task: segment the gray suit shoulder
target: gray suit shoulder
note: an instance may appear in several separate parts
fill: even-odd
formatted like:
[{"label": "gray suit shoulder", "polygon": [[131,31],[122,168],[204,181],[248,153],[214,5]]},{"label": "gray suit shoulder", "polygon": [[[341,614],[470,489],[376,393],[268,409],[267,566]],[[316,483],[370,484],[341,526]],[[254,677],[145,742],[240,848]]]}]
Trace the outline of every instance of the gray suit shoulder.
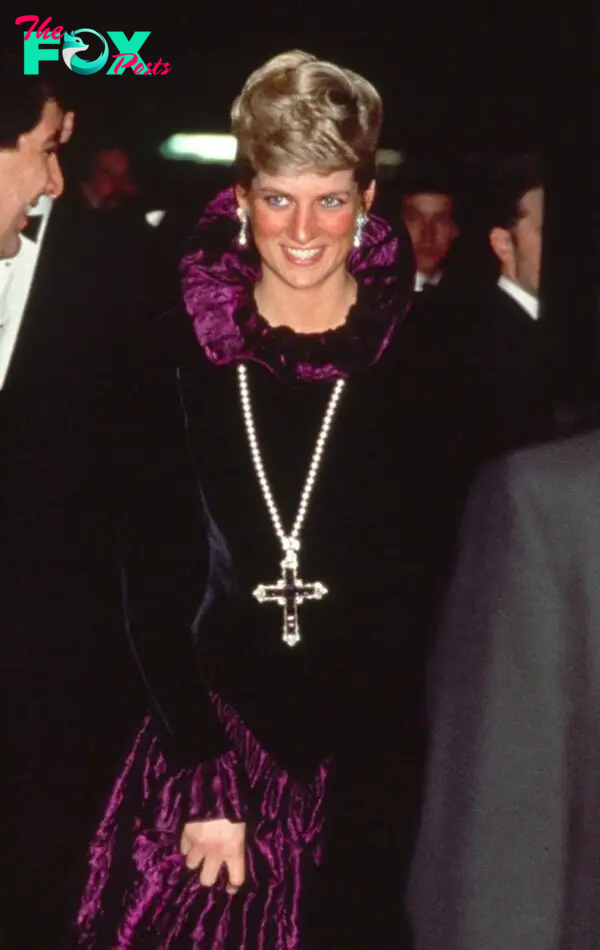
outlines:
[{"label": "gray suit shoulder", "polygon": [[489,464],[481,474],[480,481],[493,488],[501,483],[504,491],[514,498],[533,495],[539,499],[546,496],[556,501],[559,493],[565,497],[573,493],[582,494],[588,486],[600,496],[600,428],[512,452]]}]

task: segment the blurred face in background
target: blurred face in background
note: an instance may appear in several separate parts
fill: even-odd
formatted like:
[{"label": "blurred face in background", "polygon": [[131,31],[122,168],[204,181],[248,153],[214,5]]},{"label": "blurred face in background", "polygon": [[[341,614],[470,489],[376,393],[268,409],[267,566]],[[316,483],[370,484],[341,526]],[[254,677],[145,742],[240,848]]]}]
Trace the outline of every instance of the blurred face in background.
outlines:
[{"label": "blurred face in background", "polygon": [[403,201],[403,218],[411,239],[415,254],[417,271],[427,277],[432,277],[437,273],[453,242],[459,232],[453,217],[453,200],[450,195],[438,193],[420,193],[406,196]]},{"label": "blurred face in background", "polygon": [[62,194],[64,183],[58,157],[59,145],[70,138],[73,126],[73,113],[64,113],[56,101],[48,100],[44,104],[39,121],[30,131],[19,136],[16,147],[0,149],[0,259],[14,257],[20,249],[20,233],[27,224],[27,212],[43,194],[55,198]]},{"label": "blurred face in background", "polygon": [[90,177],[85,187],[85,191],[91,204],[95,207],[106,209],[115,209],[138,194],[138,189],[133,177],[130,158],[126,153],[119,149],[107,149],[100,152],[97,157]]},{"label": "blurred face in background", "polygon": [[528,292],[535,296],[539,293],[542,252],[542,239],[544,204],[544,192],[542,188],[536,188],[527,192],[519,201],[519,218],[516,224],[509,230],[502,228],[494,228],[490,233],[490,243],[501,264],[502,274]]}]

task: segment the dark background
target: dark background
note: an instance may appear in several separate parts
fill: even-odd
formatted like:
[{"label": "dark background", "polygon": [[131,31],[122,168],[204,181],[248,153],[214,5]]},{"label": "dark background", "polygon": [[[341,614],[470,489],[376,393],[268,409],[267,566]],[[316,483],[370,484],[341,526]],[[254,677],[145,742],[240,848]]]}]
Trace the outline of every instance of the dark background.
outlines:
[{"label": "dark background", "polygon": [[[111,29],[152,31],[142,50],[145,61],[161,58],[172,65],[168,76],[139,77],[128,75],[107,77],[104,71],[89,77],[74,77],[81,103],[95,104],[107,129],[120,123],[125,115],[142,135],[159,135],[186,127],[227,132],[229,106],[250,71],[276,52],[299,47],[364,73],[382,92],[386,109],[383,146],[483,147],[530,146],[548,139],[557,117],[554,88],[558,83],[569,98],[568,86],[579,82],[590,65],[580,53],[587,36],[582,12],[557,13],[552,4],[519,4],[413,3],[383,3],[349,0],[345,3],[298,0],[291,2],[247,4],[226,1],[219,4],[172,2],[162,10],[145,4],[145,11],[131,13],[131,3],[111,9],[103,4],[72,10],[65,6],[31,9],[43,20],[52,13],[51,27],[62,24],[68,31],[87,25],[104,34]],[[13,20],[28,11],[11,4],[16,14],[2,13],[5,37],[18,50],[20,29]],[[63,63],[41,63],[41,71],[65,71]],[[571,114],[577,103],[568,103]]]},{"label": "dark background", "polygon": [[159,144],[177,131],[229,132],[229,107],[250,71],[278,52],[298,47],[363,73],[382,91],[385,113],[382,147],[451,157],[522,150],[542,152],[548,170],[547,219],[542,296],[547,317],[557,328],[563,388],[595,399],[600,366],[598,317],[600,242],[598,173],[600,163],[598,95],[600,91],[600,16],[595,4],[456,2],[371,2],[367,0],[262,2],[178,3],[128,5],[87,7],[11,7],[0,14],[1,45],[22,52],[21,30],[13,20],[30,11],[70,30],[88,26],[105,35],[110,29],[152,31],[141,52],[145,61],[167,60],[172,68],[167,76],[106,76],[105,71],[89,77],[74,76],[61,62],[41,63],[40,71],[68,83],[77,111],[77,133],[65,155],[67,176],[97,144],[123,143],[135,153],[141,172],[154,190],[157,207],[176,194],[191,202],[203,177],[210,191],[215,171],[162,161],[158,155]]}]

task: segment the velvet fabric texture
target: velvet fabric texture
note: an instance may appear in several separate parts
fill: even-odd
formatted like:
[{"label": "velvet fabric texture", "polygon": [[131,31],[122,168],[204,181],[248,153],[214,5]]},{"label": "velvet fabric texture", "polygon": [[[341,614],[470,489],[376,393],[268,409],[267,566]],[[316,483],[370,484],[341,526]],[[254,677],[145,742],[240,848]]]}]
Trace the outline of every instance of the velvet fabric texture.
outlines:
[{"label": "velvet fabric texture", "polygon": [[[119,454],[129,456],[118,477],[122,494],[124,600],[129,636],[154,709],[130,754],[90,853],[90,873],[78,922],[79,946],[89,950],[307,950],[399,947],[402,854],[411,835],[414,778],[419,747],[417,677],[422,638],[417,632],[425,581],[430,593],[431,533],[413,498],[427,470],[438,474],[442,463],[422,454],[431,445],[413,432],[413,415],[399,416],[393,342],[412,289],[412,254],[382,221],[370,219],[363,248],[352,252],[350,266],[359,286],[358,300],[341,329],[299,337],[285,329],[270,330],[252,306],[252,287],[258,273],[252,250],[236,250],[237,225],[232,191],[217,198],[201,221],[182,266],[184,295],[190,318],[163,320],[147,367],[130,370]],[[251,591],[276,573],[281,556],[253,470],[239,402],[235,364],[246,360],[268,469],[285,524],[290,523],[334,378],[350,377],[303,535],[303,576],[322,579],[332,592],[322,603],[302,606],[303,640],[293,651],[281,641],[281,610],[257,602]],[[179,837],[184,821],[218,817],[247,822],[249,882],[237,896],[201,888],[179,854]],[[398,801],[397,768],[406,773]],[[429,514],[434,531],[440,530],[435,507]],[[357,852],[366,875],[358,874]]]},{"label": "velvet fabric texture", "polygon": [[[136,950],[143,947],[177,950],[283,950],[300,945],[299,899],[302,881],[321,860],[327,765],[320,766],[310,786],[301,788],[267,756],[233,710],[213,695],[216,711],[231,739],[235,751],[190,770],[170,771],[150,719],[143,724],[112,794],[104,819],[90,851],[90,875],[78,918],[79,946],[96,950]],[[211,889],[201,887],[197,874],[189,871],[176,847],[184,821],[191,815],[201,815],[205,819],[227,816],[232,820],[243,820],[246,809],[236,780],[237,762],[243,762],[245,774],[261,806],[248,841],[246,885],[235,897],[227,894],[223,875]],[[120,863],[123,875],[115,874],[115,863]],[[123,823],[125,814],[132,820]]]}]

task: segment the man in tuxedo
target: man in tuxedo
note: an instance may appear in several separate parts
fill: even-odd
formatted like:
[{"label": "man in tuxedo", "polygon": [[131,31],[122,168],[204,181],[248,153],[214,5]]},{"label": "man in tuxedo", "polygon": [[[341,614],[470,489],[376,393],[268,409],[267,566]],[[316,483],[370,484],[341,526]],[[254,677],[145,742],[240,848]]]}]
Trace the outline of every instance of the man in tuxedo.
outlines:
[{"label": "man in tuxedo", "polygon": [[[56,148],[69,137],[74,120],[48,82],[22,74],[22,63],[1,63],[2,110],[0,114],[0,252],[9,262],[0,278],[0,355],[2,371],[0,398],[0,477],[1,481],[0,618],[2,661],[0,668],[0,805],[3,816],[0,831],[0,932],[10,950],[56,949],[78,896],[77,871],[128,738],[128,729],[140,714],[122,623],[114,523],[110,491],[111,420],[118,411],[112,384],[119,356],[139,317],[142,296],[128,257],[115,248],[112,258],[97,259],[96,252],[65,225],[58,200],[64,186]],[[37,202],[39,228],[28,237],[27,211]]]},{"label": "man in tuxedo", "polygon": [[[3,104],[0,132],[0,386],[3,385],[19,332],[24,307],[37,261],[39,250],[32,241],[19,237],[28,224],[27,214],[32,208],[43,213],[44,225],[51,206],[50,199],[59,197],[63,190],[63,178],[58,159],[58,147],[70,138],[73,127],[73,113],[64,111],[48,84],[15,83],[16,66],[6,59],[0,78],[2,84]],[[40,207],[43,197],[48,201]]]},{"label": "man in tuxedo", "polygon": [[457,354],[461,356],[462,341],[472,322],[471,308],[465,306],[465,293],[470,299],[480,282],[477,264],[473,265],[466,196],[469,189],[465,172],[449,160],[442,165],[438,160],[410,160],[400,172],[400,176],[383,209],[391,221],[401,210],[401,223],[408,231],[414,251],[416,268],[413,299],[410,310],[400,332],[404,349],[403,371],[410,375],[426,373],[422,383],[428,388],[444,375],[455,382],[457,375]]},{"label": "man in tuxedo", "polygon": [[[442,377],[451,381],[454,389],[461,392],[465,428],[475,449],[474,456],[480,463],[513,449],[549,438],[556,432],[554,383],[547,328],[540,310],[539,297],[544,209],[544,185],[537,157],[523,154],[503,165],[491,183],[486,226],[479,239],[496,270],[480,257],[474,240],[458,266],[456,258],[435,291],[418,293],[406,327],[406,362],[426,367],[433,386]],[[472,265],[465,266],[472,255]]]},{"label": "man in tuxedo", "polygon": [[443,275],[444,263],[451,248],[459,233],[456,211],[456,197],[449,183],[444,182],[439,175],[423,169],[406,176],[402,186],[402,218],[412,241],[416,261],[415,290],[417,294],[438,285]]},{"label": "man in tuxedo", "polygon": [[482,400],[489,406],[490,452],[495,454],[549,437],[554,430],[554,413],[548,342],[539,303],[544,197],[543,179],[537,158],[528,154],[512,160],[501,170],[493,184],[492,207],[488,240],[498,262],[500,273],[495,285],[477,294],[472,302],[465,301],[465,307],[473,310],[466,355]]},{"label": "man in tuxedo", "polygon": [[513,453],[485,468],[472,489],[462,533],[458,563],[444,611],[430,681],[431,736],[426,794],[409,896],[417,950],[597,950],[600,931],[600,867],[598,855],[600,820],[600,436],[598,430]]},{"label": "man in tuxedo", "polygon": [[26,88],[20,102],[15,101],[8,81],[5,75],[0,148],[0,259],[16,257],[20,245],[19,234],[27,224],[26,212],[43,194],[58,198],[63,189],[63,180],[57,153],[58,145],[69,140],[73,126],[73,113],[64,111],[47,84],[39,84],[36,89],[30,86]]}]

